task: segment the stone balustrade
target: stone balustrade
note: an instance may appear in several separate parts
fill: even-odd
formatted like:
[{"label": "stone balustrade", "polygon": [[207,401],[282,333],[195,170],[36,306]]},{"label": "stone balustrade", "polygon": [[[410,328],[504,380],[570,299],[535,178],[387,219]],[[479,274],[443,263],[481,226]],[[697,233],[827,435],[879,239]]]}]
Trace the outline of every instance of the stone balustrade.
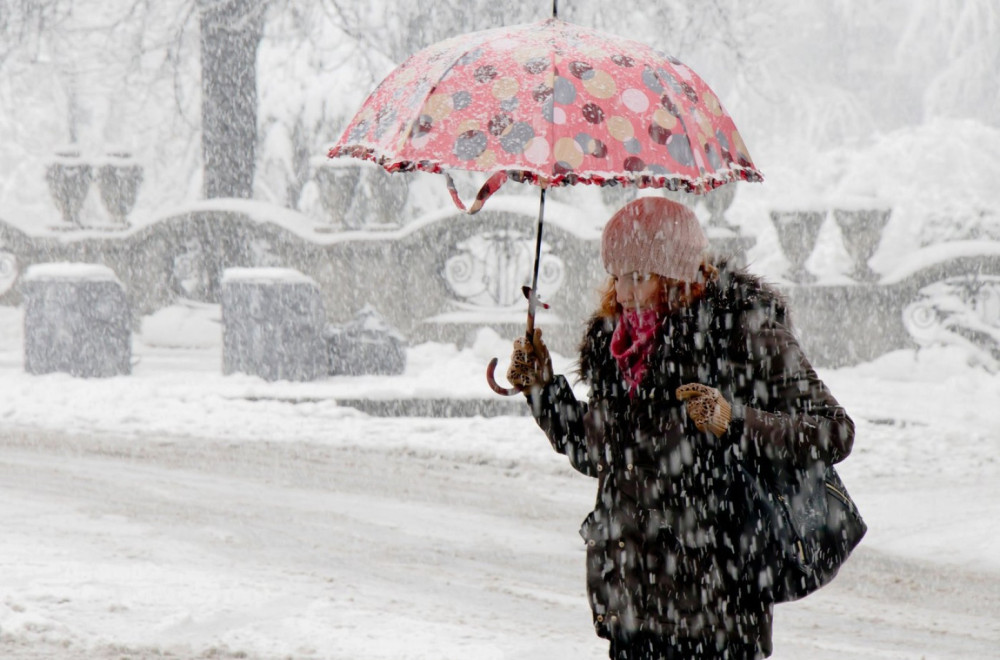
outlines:
[{"label": "stone balustrade", "polygon": [[[96,236],[85,232],[30,235],[0,220],[0,304],[19,305],[25,301],[24,287],[17,285],[32,264],[51,262],[84,262],[108,266],[122,283],[134,328],[140,318],[183,298],[222,304],[226,269],[293,267],[313,282],[328,323],[346,324],[368,305],[411,345],[428,340],[468,344],[483,325],[512,338],[523,332],[526,304],[519,289],[529,280],[537,208],[530,200],[494,198],[479,215],[469,216],[446,210],[386,231],[314,231],[306,221],[299,227],[288,221],[304,216],[254,203],[191,211],[164,218],[149,226]],[[775,222],[792,269],[791,281],[783,285],[801,341],[816,366],[840,366],[869,360],[891,350],[941,342],[966,344],[1000,360],[1000,321],[998,317],[1000,264],[996,242],[935,245],[913,256],[913,265],[877,278],[867,265],[889,211],[837,212],[783,211]],[[597,304],[596,290],[605,280],[599,257],[600,230],[578,209],[555,201],[548,205],[539,290],[550,309],[540,310],[537,319],[554,351],[572,355],[586,321]],[[813,248],[819,224],[831,218],[840,225],[848,253],[855,256],[854,283],[832,285],[811,280],[800,268]],[[718,240],[719,226],[706,227],[716,249],[725,253],[727,244]],[[282,216],[281,223],[267,221],[271,214]]]}]

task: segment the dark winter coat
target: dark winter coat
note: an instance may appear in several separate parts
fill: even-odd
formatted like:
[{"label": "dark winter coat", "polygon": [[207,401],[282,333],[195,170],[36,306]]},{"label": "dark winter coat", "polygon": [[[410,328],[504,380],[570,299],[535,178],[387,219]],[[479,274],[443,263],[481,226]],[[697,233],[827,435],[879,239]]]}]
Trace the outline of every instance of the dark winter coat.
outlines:
[{"label": "dark winter coat", "polygon": [[[764,656],[771,652],[771,606],[759,594],[756,571],[745,550],[760,529],[745,507],[744,489],[734,479],[733,462],[737,455],[779,466],[784,461],[803,466],[817,460],[834,464],[851,451],[855,426],[813,370],[790,331],[782,298],[756,277],[723,269],[700,300],[668,317],[639,390],[630,398],[609,347],[616,320],[595,317],[590,323],[581,347],[580,373],[591,389],[588,403],[577,402],[565,378],[559,376],[530,399],[535,417],[556,450],[567,455],[573,468],[599,480],[596,506],[580,528],[587,547],[587,584],[596,630],[603,637],[622,639],[636,634],[655,635],[684,648],[702,641],[706,647],[756,643]],[[721,438],[696,429],[674,391],[685,383],[700,383],[718,388],[733,406],[733,423]]]}]

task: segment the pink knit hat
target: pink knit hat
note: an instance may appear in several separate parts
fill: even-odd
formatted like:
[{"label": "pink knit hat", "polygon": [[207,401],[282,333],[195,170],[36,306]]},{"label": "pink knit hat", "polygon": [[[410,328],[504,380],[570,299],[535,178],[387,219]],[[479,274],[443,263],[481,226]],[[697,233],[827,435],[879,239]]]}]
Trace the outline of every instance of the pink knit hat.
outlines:
[{"label": "pink knit hat", "polygon": [[696,216],[688,207],[661,197],[641,197],[627,204],[613,215],[603,230],[601,255],[604,266],[609,274],[619,276],[633,272],[657,274],[661,276],[689,282],[696,278],[705,251],[709,244]]}]

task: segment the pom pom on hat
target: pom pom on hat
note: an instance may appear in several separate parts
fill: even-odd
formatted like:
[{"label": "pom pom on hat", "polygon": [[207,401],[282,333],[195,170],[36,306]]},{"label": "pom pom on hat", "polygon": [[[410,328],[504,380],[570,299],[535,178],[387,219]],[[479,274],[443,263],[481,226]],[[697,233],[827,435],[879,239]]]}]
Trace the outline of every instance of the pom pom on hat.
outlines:
[{"label": "pom pom on hat", "polygon": [[607,223],[602,234],[601,257],[608,274],[619,276],[633,272],[654,273],[661,276],[684,281],[694,281],[709,243],[694,212],[685,206],[662,197],[641,197],[629,203],[616,212]]}]

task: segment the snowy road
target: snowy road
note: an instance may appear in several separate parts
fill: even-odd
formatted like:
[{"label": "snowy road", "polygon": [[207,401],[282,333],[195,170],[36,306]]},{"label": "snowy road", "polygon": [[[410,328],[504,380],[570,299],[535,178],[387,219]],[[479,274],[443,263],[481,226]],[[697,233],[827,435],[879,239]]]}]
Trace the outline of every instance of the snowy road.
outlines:
[{"label": "snowy road", "polygon": [[[605,644],[592,635],[583,588],[583,548],[576,531],[592,500],[594,483],[570,471],[559,457],[544,451],[521,461],[470,452],[292,442],[79,436],[26,429],[0,432],[0,508],[4,532],[0,539],[0,656],[14,660],[45,658],[131,659],[167,655],[180,658],[477,658],[606,658]],[[1000,658],[1000,573],[991,567],[962,568],[960,562],[916,560],[863,545],[835,583],[805,601],[777,608],[775,658]],[[893,498],[917,499],[933,479],[888,477],[871,486],[851,488],[869,511],[893,510]],[[424,432],[454,433],[454,420],[370,420],[388,429],[424,425]],[[531,431],[530,420],[508,419],[485,424],[496,435]]]}]

